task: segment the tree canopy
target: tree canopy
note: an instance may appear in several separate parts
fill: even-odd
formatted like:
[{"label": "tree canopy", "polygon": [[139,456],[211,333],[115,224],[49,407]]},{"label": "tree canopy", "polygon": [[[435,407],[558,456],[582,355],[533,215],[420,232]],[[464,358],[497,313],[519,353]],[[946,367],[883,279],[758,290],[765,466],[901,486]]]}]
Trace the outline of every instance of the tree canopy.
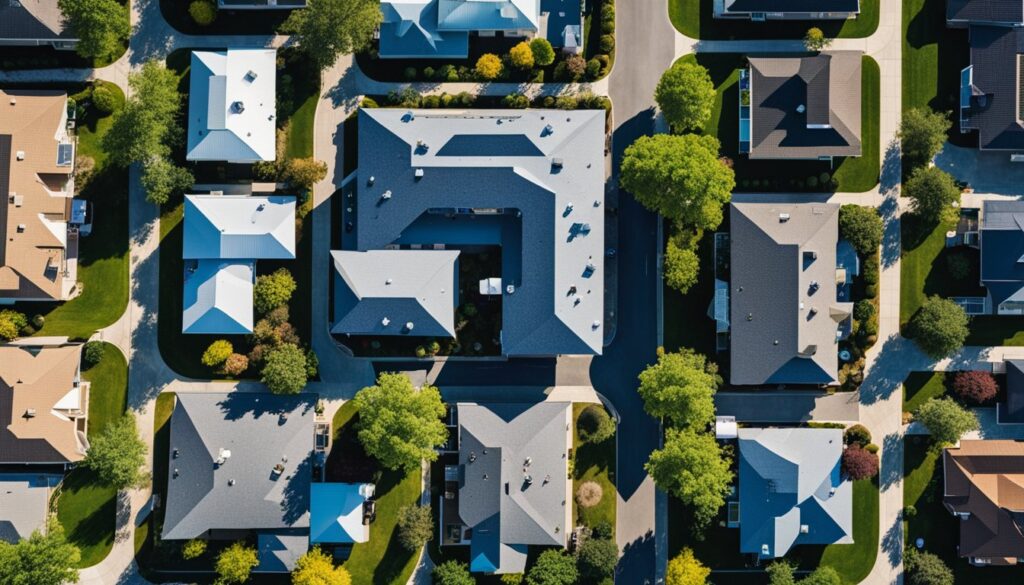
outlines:
[{"label": "tree canopy", "polygon": [[253,547],[248,546],[241,542],[235,542],[218,555],[215,565],[215,569],[219,576],[218,583],[223,584],[241,584],[248,580],[251,572],[258,564],[257,550]]},{"label": "tree canopy", "polygon": [[214,367],[219,366],[225,362],[232,354],[234,350],[232,345],[229,341],[221,339],[211,343],[205,351],[200,362],[209,367]]},{"label": "tree canopy", "polygon": [[476,581],[469,571],[467,564],[459,562],[455,560],[449,560],[445,562],[435,566],[432,574],[434,581],[437,585],[475,585]]},{"label": "tree canopy", "polygon": [[936,223],[955,214],[953,204],[959,202],[961,192],[954,179],[950,174],[936,167],[920,167],[914,171],[910,177],[903,185],[903,194],[912,200],[912,211],[928,223]]},{"label": "tree canopy", "polygon": [[926,299],[920,308],[913,316],[909,324],[909,331],[920,348],[932,358],[941,359],[960,349],[966,340],[969,333],[969,319],[964,309],[952,300],[932,295]]},{"label": "tree canopy", "polygon": [[332,66],[340,55],[359,51],[369,45],[376,30],[383,18],[379,3],[375,0],[308,0],[306,7],[300,10],[293,10],[281,28],[282,32],[293,35],[298,41],[299,46],[316,68],[322,71]]},{"label": "tree canopy", "polygon": [[933,111],[929,108],[913,108],[903,113],[898,134],[901,144],[902,157],[905,167],[905,173],[926,165],[942,150],[951,124],[948,114]]},{"label": "tree canopy", "polygon": [[345,568],[335,566],[331,556],[322,551],[320,547],[312,547],[296,561],[296,565],[292,573],[292,585],[351,585],[351,576]]},{"label": "tree canopy", "polygon": [[510,48],[509,57],[513,66],[519,69],[526,70],[531,69],[535,63],[534,53],[529,42],[523,41]]},{"label": "tree canopy", "polygon": [[478,76],[485,80],[492,80],[497,78],[502,72],[504,67],[499,57],[495,54],[487,53],[480,56],[475,65],[475,71]]},{"label": "tree canopy", "polygon": [[616,423],[609,415],[603,405],[599,404],[590,404],[580,414],[577,420],[577,430],[580,440],[589,443],[600,443],[612,437],[616,430]]},{"label": "tree canopy", "polygon": [[959,441],[963,434],[979,428],[979,421],[974,413],[964,408],[949,397],[942,398],[932,398],[919,407],[914,419],[927,428],[934,442],[939,445],[954,444]]},{"label": "tree canopy", "polygon": [[878,474],[879,470],[879,460],[877,455],[863,448],[857,444],[851,444],[843,451],[841,467],[843,474],[851,480],[857,480],[868,479]]},{"label": "tree canopy", "polygon": [[714,406],[713,397],[717,388],[715,375],[708,371],[706,357],[684,347],[678,352],[665,353],[659,356],[657,363],[647,367],[639,376],[640,385],[638,391],[644,402],[645,409],[651,416],[669,418],[673,425],[700,428],[714,420]]},{"label": "tree canopy", "polygon": [[176,118],[181,106],[181,97],[177,91],[178,79],[174,71],[169,70],[159,61],[154,59],[146,62],[139,71],[130,73],[128,80],[132,91],[124,107],[114,114],[111,128],[103,138],[103,150],[107,152],[111,163],[124,167],[134,162],[143,162],[155,157],[165,157],[170,151],[171,145],[177,143],[183,135]]},{"label": "tree canopy", "polygon": [[824,33],[820,28],[812,27],[806,32],[804,39],[804,46],[808,51],[815,52],[823,50],[829,47],[832,41]]},{"label": "tree canopy", "polygon": [[956,372],[953,376],[952,388],[962,398],[977,404],[982,404],[996,397],[999,390],[999,384],[991,373],[980,370]]},{"label": "tree canopy", "polygon": [[64,531],[54,517],[48,521],[46,535],[36,529],[30,537],[13,544],[0,540],[0,585],[61,585],[79,582],[77,566],[80,560],[80,550],[74,545],[67,542]]},{"label": "tree canopy", "polygon": [[120,418],[108,424],[98,436],[92,439],[82,464],[95,472],[101,482],[119,490],[140,485],[146,479],[142,469],[146,462],[147,446],[139,436],[134,417],[130,414],[125,414]]},{"label": "tree canopy", "polygon": [[716,229],[723,219],[723,207],[730,199],[735,183],[733,170],[718,159],[719,141],[712,136],[658,134],[640,138],[626,149],[621,166],[621,186],[631,192],[642,205],[685,227],[700,229]]},{"label": "tree canopy", "polygon": [[869,256],[877,253],[883,237],[883,223],[876,209],[872,207],[863,206],[852,204],[847,204],[840,207],[839,218],[839,230],[842,238],[848,240],[861,256]]},{"label": "tree canopy", "polygon": [[613,575],[618,559],[619,550],[617,544],[612,539],[596,538],[592,537],[585,540],[577,552],[577,565],[581,581],[588,583],[596,583]]},{"label": "tree canopy", "polygon": [[579,575],[575,560],[571,556],[560,550],[548,549],[541,553],[526,575],[526,585],[575,585],[579,579]]},{"label": "tree canopy", "polygon": [[159,205],[165,203],[173,196],[181,195],[195,183],[194,175],[187,169],[176,165],[168,159],[163,157],[155,157],[144,161],[141,182],[142,186],[146,193],[146,200],[151,203]]},{"label": "tree canopy", "polygon": [[658,487],[678,498],[692,509],[695,527],[699,528],[707,525],[716,515],[724,503],[734,477],[731,467],[731,458],[722,453],[720,445],[711,434],[692,430],[694,429],[667,429],[663,448],[652,453],[645,467]]},{"label": "tree canopy", "polygon": [[297,287],[296,282],[290,272],[284,268],[280,268],[271,274],[258,276],[253,291],[253,297],[254,307],[259,314],[265,314],[278,307],[287,304]]},{"label": "tree canopy", "polygon": [[122,50],[122,43],[128,39],[130,31],[128,8],[115,0],[58,0],[58,6],[65,19],[67,27],[79,41],[74,50],[80,55],[89,58],[114,56]]},{"label": "tree canopy", "polygon": [[907,585],[953,585],[955,581],[953,573],[941,558],[934,554],[926,551],[919,551],[910,549],[904,557],[904,566]]},{"label": "tree canopy", "polygon": [[716,90],[707,69],[696,63],[686,60],[679,60],[663,73],[656,87],[655,99],[665,119],[676,132],[703,129],[710,119],[716,96]]},{"label": "tree canopy", "polygon": [[685,294],[698,280],[700,265],[700,261],[696,251],[688,247],[681,247],[675,242],[675,238],[669,238],[666,245],[666,253],[664,259],[663,271],[665,283],[671,288]]},{"label": "tree canopy", "polygon": [[695,556],[691,548],[686,547],[676,556],[669,561],[667,565],[665,580],[666,585],[705,585],[711,572],[709,568],[703,565]]},{"label": "tree canopy", "polygon": [[394,470],[398,469],[411,470],[417,469],[423,459],[434,461],[437,457],[436,447],[444,444],[449,435],[442,419],[446,411],[437,388],[427,385],[416,390],[407,375],[399,373],[382,373],[378,376],[376,385],[364,388],[357,393],[354,399],[359,412],[358,437],[367,453],[377,458],[384,467]]},{"label": "tree canopy", "polygon": [[304,388],[307,381],[307,366],[306,353],[293,343],[284,343],[270,350],[266,358],[266,362],[261,372],[261,379],[274,394],[296,394]]},{"label": "tree canopy", "polygon": [[398,518],[399,542],[407,551],[416,552],[433,538],[433,520],[430,504],[424,506],[414,505],[407,505],[399,509]]},{"label": "tree canopy", "polygon": [[22,329],[26,327],[28,323],[26,316],[22,313],[11,309],[4,309],[0,311],[0,340],[7,341],[11,340],[17,337]]},{"label": "tree canopy", "polygon": [[533,53],[534,61],[536,65],[543,67],[550,65],[554,62],[555,57],[555,53],[550,42],[545,38],[541,36],[537,36],[530,41],[530,47]]}]

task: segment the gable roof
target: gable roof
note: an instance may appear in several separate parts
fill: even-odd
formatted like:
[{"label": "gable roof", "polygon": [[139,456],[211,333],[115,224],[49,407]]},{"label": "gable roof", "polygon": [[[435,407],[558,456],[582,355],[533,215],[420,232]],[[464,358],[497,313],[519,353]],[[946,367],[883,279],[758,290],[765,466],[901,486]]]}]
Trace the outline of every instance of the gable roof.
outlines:
[{"label": "gable roof", "polygon": [[451,242],[462,227],[456,222],[434,225],[411,234],[414,226],[424,226],[434,210],[448,210],[466,217],[475,209],[499,213],[512,226],[501,237],[504,286],[513,285],[515,292],[502,294],[502,352],[507,355],[600,354],[603,344],[604,296],[604,214],[603,111],[505,110],[448,111],[387,109],[359,110],[359,171],[362,184],[358,192],[356,246],[358,250],[382,249],[396,242],[429,244]]},{"label": "gable roof", "polygon": [[805,57],[751,57],[749,61],[751,72],[750,93],[751,115],[751,158],[780,159],[792,158],[811,159],[823,156],[861,156],[861,99],[862,53],[855,51],[833,51]]},{"label": "gable roof", "polygon": [[994,307],[1019,294],[1024,287],[1024,226],[1024,201],[983,201],[979,236],[981,252],[980,280],[991,296]]},{"label": "gable roof", "polygon": [[251,162],[275,160],[276,136],[275,114],[276,84],[276,51],[272,49],[229,49],[225,51],[193,51],[191,58],[187,160]]},{"label": "gable roof", "polygon": [[295,197],[278,195],[264,196],[188,195],[185,199],[184,220],[183,259],[295,259]]},{"label": "gable roof", "polygon": [[494,573],[521,572],[520,560],[525,565],[525,545],[564,546],[571,524],[571,505],[568,501],[567,452],[571,409],[569,403],[543,402],[535,404],[490,404],[458,403],[460,484],[458,507],[461,519],[473,532],[470,556],[474,570]]},{"label": "gable roof", "polygon": [[66,129],[67,97],[63,91],[45,90],[0,90],[0,215],[0,299],[60,300],[65,297],[73,281],[69,282],[62,275],[66,268],[67,227],[72,193],[64,190],[71,177],[74,164],[58,165],[58,151],[61,145],[71,145]]},{"label": "gable roof", "polygon": [[380,28],[379,53],[381,58],[417,58],[421,57],[440,58],[464,58],[468,56],[469,31],[440,31],[437,26],[438,18],[438,1],[424,1],[380,2],[383,19]]},{"label": "gable roof", "polygon": [[838,239],[838,205],[818,203],[790,204],[762,203],[734,203],[730,205],[731,307],[731,382],[738,385],[761,384],[830,384],[836,382],[838,373],[837,340],[838,324],[848,318],[852,310],[852,303],[837,301],[836,278],[836,254]]},{"label": "gable roof", "polygon": [[843,442],[842,429],[780,428],[744,428],[739,430],[740,552],[757,554],[762,558],[782,558],[794,545],[807,544],[853,543],[852,483],[841,478],[840,470]]},{"label": "gable roof", "polygon": [[971,25],[969,29],[970,43],[970,86],[969,107],[965,110],[961,126],[962,130],[977,129],[979,133],[979,147],[984,150],[1024,150],[1024,125],[1021,121],[1021,97],[1018,82],[1024,50],[1024,28],[1016,27]]},{"label": "gable roof", "polygon": [[946,15],[947,21],[978,23],[1003,24],[1024,24],[1024,2],[1020,0],[947,0],[947,10]]},{"label": "gable roof", "polygon": [[317,482],[311,484],[311,513],[309,543],[350,543],[367,542],[369,538],[369,525],[363,523],[363,505],[373,493],[374,488],[372,484],[338,483],[323,483]]},{"label": "gable roof", "polygon": [[[235,391],[227,393],[180,393],[171,417],[167,496],[162,538],[175,540],[195,538],[212,529],[262,530],[309,527],[309,499],[314,430],[314,409],[318,395],[306,393],[290,396]],[[284,465],[284,472],[276,475],[273,469],[279,462]],[[231,452],[219,465],[223,450]]]},{"label": "gable roof", "polygon": [[959,552],[961,557],[1001,558],[1024,558],[1024,443],[1008,440],[961,440],[959,448],[949,448],[944,451],[944,503],[953,513],[969,513],[968,517],[960,521],[960,539]]},{"label": "gable roof", "polygon": [[82,345],[69,343],[63,338],[42,340],[28,338],[0,345],[0,463],[65,463],[81,461],[88,446],[85,432],[78,429],[78,418],[85,418],[88,405],[88,386],[79,384],[79,373]]},{"label": "gable roof", "polygon": [[522,30],[537,31],[539,26],[539,0],[436,0],[438,4],[438,14],[437,29],[443,31],[515,31]]},{"label": "gable roof", "polygon": [[[334,305],[335,319],[330,332],[340,334],[389,335],[408,334],[418,336],[455,337],[454,311],[458,282],[456,275],[456,265],[459,252],[446,250],[373,250],[369,251],[331,251],[335,275]],[[411,330],[406,327],[409,322],[415,325]]]},{"label": "gable roof", "polygon": [[253,329],[253,294],[255,266],[253,262],[223,262],[215,260],[201,260],[196,262],[195,269],[187,272],[185,277],[182,328],[183,333],[194,334],[238,334],[251,333]]},{"label": "gable roof", "polygon": [[6,40],[50,40],[77,41],[75,35],[66,27],[63,15],[59,8],[57,0],[6,0],[0,3],[0,45],[4,45]]}]

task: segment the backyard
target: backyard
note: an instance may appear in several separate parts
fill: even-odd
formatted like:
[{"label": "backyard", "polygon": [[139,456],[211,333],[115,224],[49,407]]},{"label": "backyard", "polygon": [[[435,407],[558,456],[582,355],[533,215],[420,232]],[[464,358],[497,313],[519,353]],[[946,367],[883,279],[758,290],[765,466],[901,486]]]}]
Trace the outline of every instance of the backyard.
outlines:
[{"label": "backyard", "polygon": [[736,175],[737,191],[774,192],[813,191],[862,192],[871,190],[878,184],[879,170],[879,95],[880,75],[877,63],[869,57],[863,56],[862,91],[862,156],[838,158],[833,161],[750,160],[748,156],[739,154],[739,70],[745,66],[747,56],[733,53],[699,53],[685,56],[680,59],[700,64],[708,69],[717,92],[714,108],[705,132],[718,138],[721,144],[721,154],[732,160]]},{"label": "backyard", "polygon": [[578,421],[581,413],[589,406],[604,407],[587,403],[573,403],[574,430],[573,435],[574,456],[573,461],[573,494],[577,493],[581,485],[587,482],[596,482],[602,489],[602,497],[598,504],[589,508],[584,508],[574,499],[573,505],[575,525],[583,525],[592,528],[605,524],[614,528],[616,521],[616,507],[617,495],[615,483],[616,453],[617,441],[615,435],[599,443],[590,443],[582,441],[579,436]]},{"label": "backyard", "polygon": [[[69,473],[64,480],[55,501],[58,519],[65,530],[69,540],[81,550],[80,567],[92,566],[104,559],[111,549],[114,538],[116,507],[116,490],[99,483],[95,473],[88,469],[80,466]],[[127,408],[127,364],[117,347],[104,343],[102,359],[95,366],[83,370],[82,377],[91,383],[89,398],[88,435],[90,439],[99,436],[107,425],[121,416]]]},{"label": "backyard", "polygon": [[[902,106],[904,111],[911,108],[928,106],[937,111],[948,111],[956,109],[958,102],[960,70],[969,63],[969,52],[967,44],[967,30],[948,29],[945,24],[945,2],[941,0],[904,0],[902,7],[902,16],[904,32],[902,52]],[[951,135],[960,133],[953,129]]]},{"label": "backyard", "polygon": [[720,40],[751,39],[802,39],[810,27],[819,27],[828,37],[839,38],[864,38],[872,35],[877,28],[879,21],[879,7],[881,0],[860,0],[861,12],[857,18],[844,20],[796,21],[771,20],[766,22],[754,22],[743,19],[713,19],[713,0],[669,0],[669,16],[675,28],[691,39]]}]

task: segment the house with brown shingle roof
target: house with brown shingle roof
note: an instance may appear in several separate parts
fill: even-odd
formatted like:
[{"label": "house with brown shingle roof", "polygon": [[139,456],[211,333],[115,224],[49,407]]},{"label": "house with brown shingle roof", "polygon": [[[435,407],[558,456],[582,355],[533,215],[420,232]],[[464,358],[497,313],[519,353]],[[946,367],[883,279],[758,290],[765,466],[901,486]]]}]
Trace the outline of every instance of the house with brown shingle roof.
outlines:
[{"label": "house with brown shingle roof", "polygon": [[51,90],[0,90],[0,302],[66,300],[72,297],[77,278],[78,232],[75,226],[69,224],[73,203],[74,145],[68,131],[67,94]]},{"label": "house with brown shingle roof", "polygon": [[944,450],[944,504],[949,511],[961,519],[960,528],[959,555],[977,565],[1012,565],[1024,560],[1024,442],[1009,440],[963,440],[958,447]]},{"label": "house with brown shingle roof", "polygon": [[88,447],[87,424],[89,383],[80,379],[82,344],[68,342],[66,338],[39,338],[24,339],[0,345],[0,464],[65,464],[81,461]]}]

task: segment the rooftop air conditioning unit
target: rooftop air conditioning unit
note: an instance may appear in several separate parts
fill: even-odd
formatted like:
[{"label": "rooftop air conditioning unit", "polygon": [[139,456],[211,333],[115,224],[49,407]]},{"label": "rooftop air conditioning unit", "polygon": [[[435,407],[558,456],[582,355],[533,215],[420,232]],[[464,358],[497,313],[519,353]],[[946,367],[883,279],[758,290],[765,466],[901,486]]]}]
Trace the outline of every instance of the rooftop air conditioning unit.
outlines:
[{"label": "rooftop air conditioning unit", "polygon": [[780,213],[779,216],[779,221],[783,223],[788,221],[791,217],[792,216],[788,213]]}]

